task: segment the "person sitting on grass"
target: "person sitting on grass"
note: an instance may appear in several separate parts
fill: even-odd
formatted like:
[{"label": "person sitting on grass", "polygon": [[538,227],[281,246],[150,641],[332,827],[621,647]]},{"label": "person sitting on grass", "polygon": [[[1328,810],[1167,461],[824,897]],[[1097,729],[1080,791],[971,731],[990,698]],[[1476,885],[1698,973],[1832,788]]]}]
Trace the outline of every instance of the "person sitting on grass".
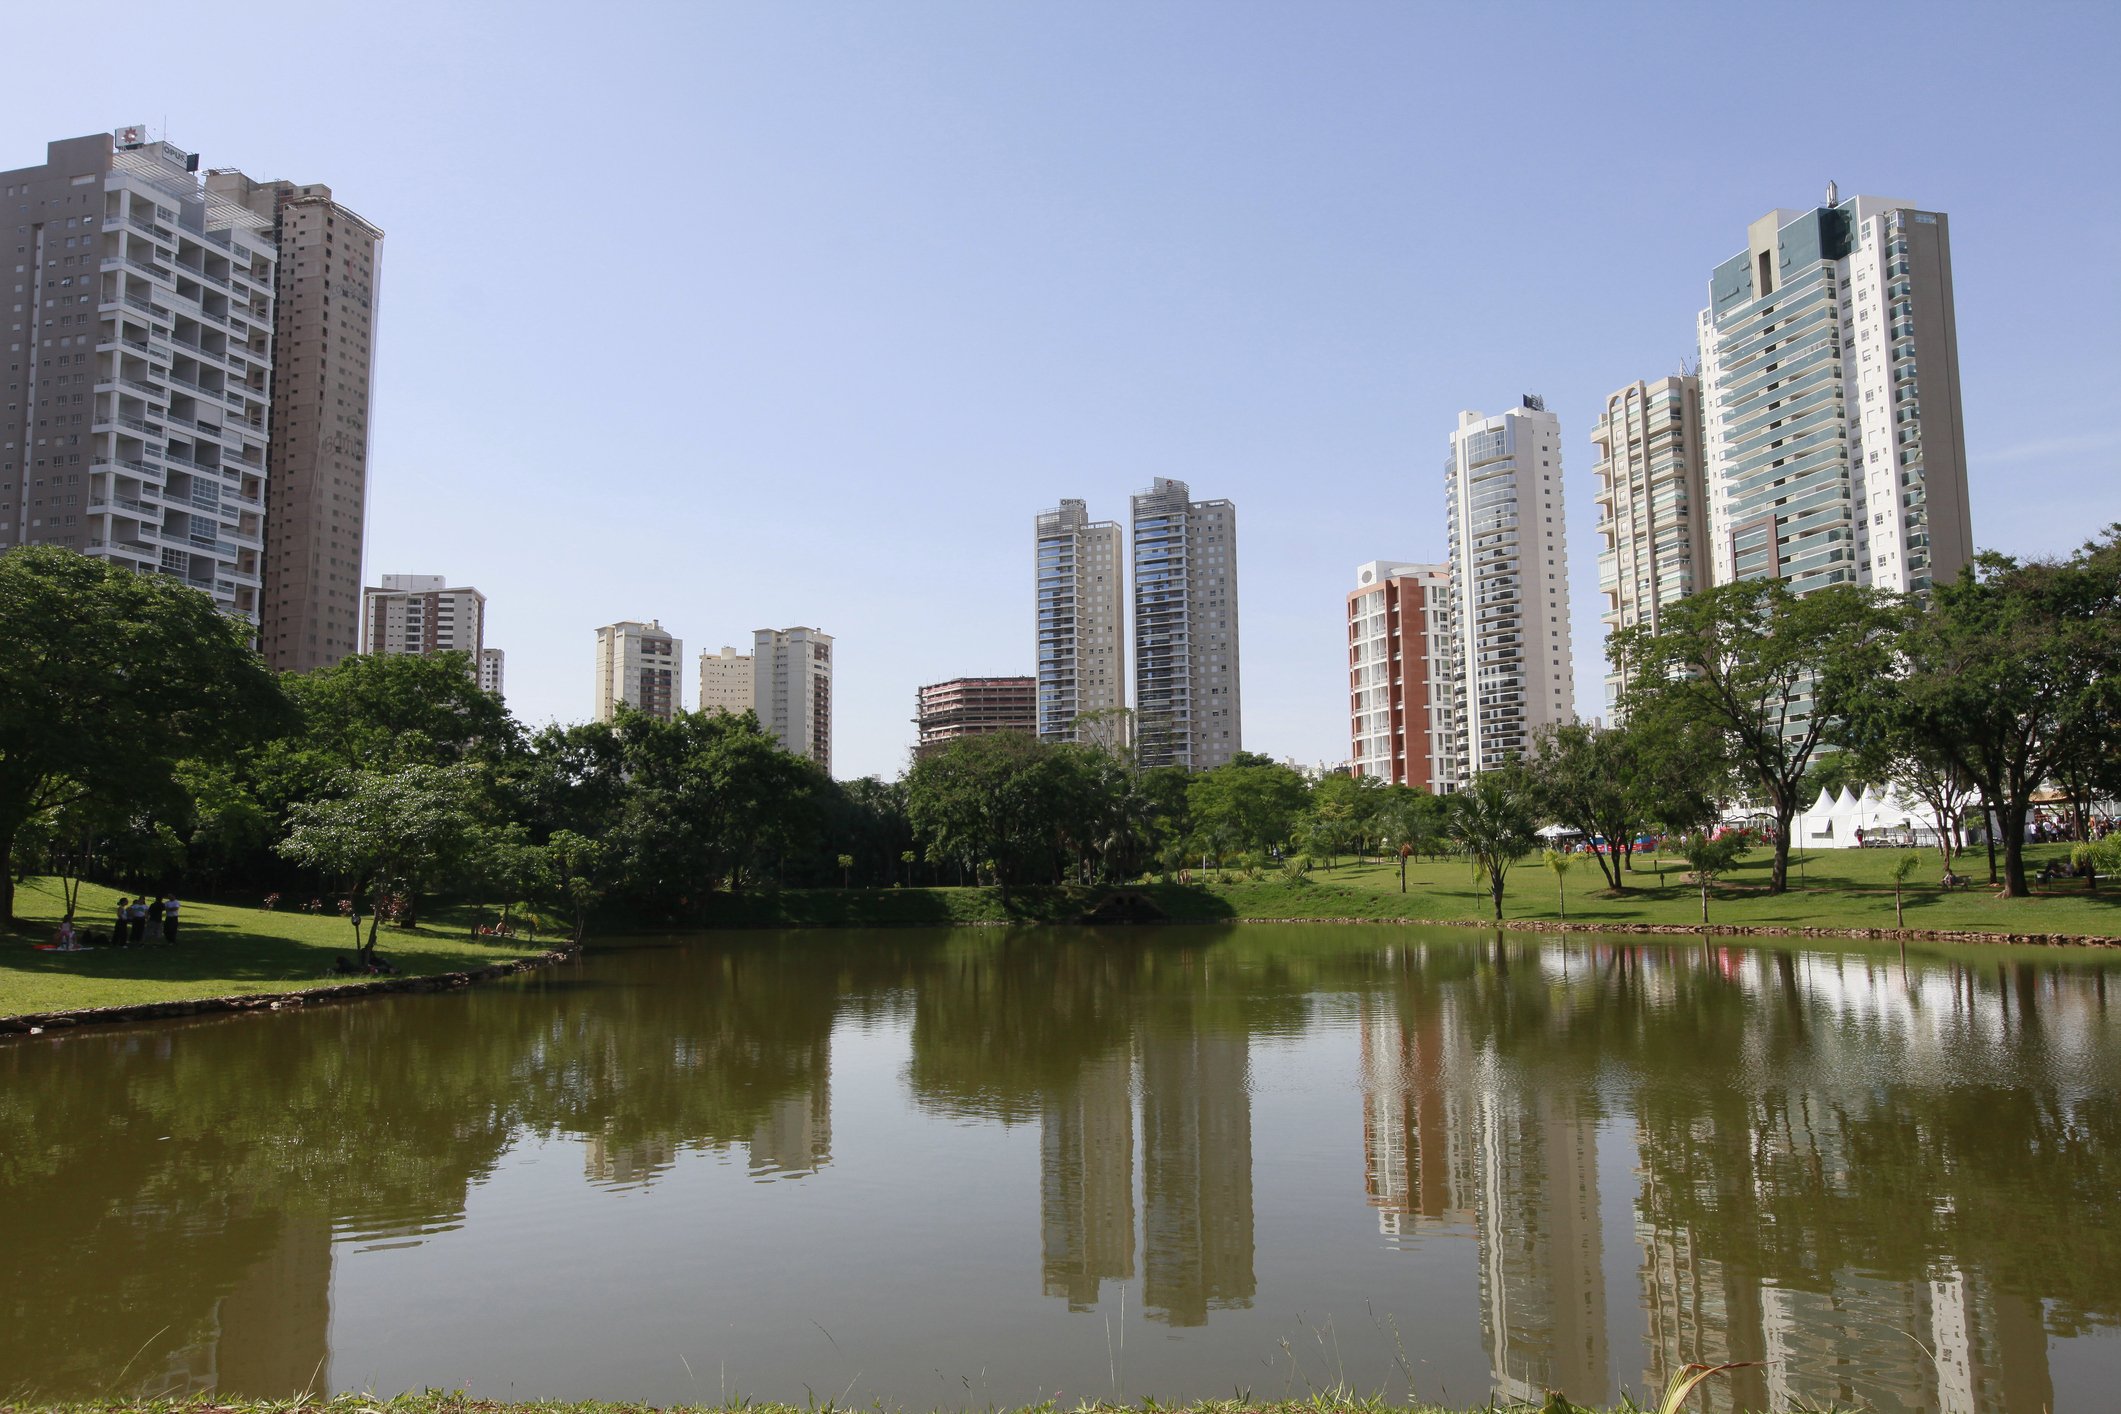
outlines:
[{"label": "person sitting on grass", "polygon": [[55,942],[59,951],[75,951],[80,949],[76,941],[73,917],[71,911],[62,918],[55,935]]}]

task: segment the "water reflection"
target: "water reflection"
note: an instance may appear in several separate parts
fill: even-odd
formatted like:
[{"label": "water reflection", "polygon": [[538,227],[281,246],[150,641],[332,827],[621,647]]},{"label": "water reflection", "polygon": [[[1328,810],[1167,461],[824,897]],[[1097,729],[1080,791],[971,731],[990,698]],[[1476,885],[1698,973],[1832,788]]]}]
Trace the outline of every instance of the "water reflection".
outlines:
[{"label": "water reflection", "polygon": [[[1036,1132],[1028,1168],[924,1130],[930,1165],[983,1164],[1037,1247],[985,1253],[951,1293],[910,1291],[908,1301],[1006,1306],[1014,1290],[1045,1303],[983,1331],[994,1365],[1043,1359],[1073,1313],[1122,1310],[1168,1334],[1160,1397],[1225,1393],[1247,1359],[1305,1315],[1289,1291],[1345,1291],[1348,1306],[1396,1311],[1413,1280],[1478,1318],[1479,1373],[1497,1399],[1608,1401],[1693,1361],[1762,1363],[1707,1394],[1710,1409],[1860,1402],[1885,1411],[2049,1409],[2063,1386],[2107,1388],[2121,1373],[2110,1332],[2121,1305],[2121,1120],[2112,1101],[2121,1061],[2098,959],[1972,952],[1919,957],[1437,934],[1254,930],[720,939],[626,952],[468,994],[0,1046],[0,1380],[56,1395],[122,1390],[278,1395],[331,1382],[332,1334],[362,1323],[333,1309],[335,1254],[421,1245],[469,1223],[468,1199],[544,1141],[576,1144],[586,1188],[658,1196],[698,1158],[766,1186],[712,1199],[765,1219],[786,1192],[829,1191],[871,1213],[862,1241],[913,1273],[932,1255],[890,1221],[909,1191],[861,1187],[862,1147],[835,1147],[835,1038],[898,1038],[905,1130],[924,1114],[969,1131]],[[1261,1065],[1303,1084],[1295,1107],[1256,1113]],[[774,1251],[795,1280],[832,1280],[831,1251]],[[1349,1249],[1338,1216],[1367,1202],[1381,1241]],[[1346,1155],[1337,1184],[1291,1179],[1310,1153]],[[1274,1235],[1298,1239],[1279,1269],[1262,1258]],[[1469,1357],[1441,1345],[1420,1352],[1440,1370]],[[461,1343],[478,1345],[480,1312],[465,1310]],[[649,1205],[642,1223],[682,1223],[683,1214]],[[917,1400],[913,1388],[872,1387],[871,1398]]]}]

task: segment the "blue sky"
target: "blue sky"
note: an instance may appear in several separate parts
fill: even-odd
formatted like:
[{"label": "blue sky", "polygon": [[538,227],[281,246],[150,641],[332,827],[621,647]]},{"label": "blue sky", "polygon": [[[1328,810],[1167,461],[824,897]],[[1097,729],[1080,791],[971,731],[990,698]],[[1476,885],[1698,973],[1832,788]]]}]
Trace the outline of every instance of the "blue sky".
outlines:
[{"label": "blue sky", "polygon": [[489,642],[507,649],[510,704],[531,724],[590,715],[593,628],[617,618],[658,616],[695,654],[768,626],[813,623],[838,636],[836,774],[898,773],[917,684],[957,675],[1033,671],[1031,517],[1066,496],[1124,520],[1128,494],[1165,475],[1238,503],[1245,746],[1308,763],[1346,757],[1342,598],[1362,560],[1441,558],[1444,437],[1461,407],[1493,412],[1535,391],[1562,417],[1580,706],[1600,702],[1591,425],[1607,391],[1690,358],[1708,274],[1766,209],[1816,204],[1827,180],[1951,213],[1976,543],[2020,554],[2060,553],[2121,513],[2117,7],[1281,4],[776,4],[161,6],[104,25],[67,6],[12,18],[0,167],[41,160],[44,141],[144,120],[212,165],[323,183],[386,231],[367,572],[444,573],[489,595]]}]

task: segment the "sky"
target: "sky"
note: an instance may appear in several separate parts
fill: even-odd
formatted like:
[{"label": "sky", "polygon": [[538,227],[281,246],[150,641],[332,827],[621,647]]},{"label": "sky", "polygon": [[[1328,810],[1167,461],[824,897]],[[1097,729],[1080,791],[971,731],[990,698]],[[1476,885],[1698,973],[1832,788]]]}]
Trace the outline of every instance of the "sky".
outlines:
[{"label": "sky", "polygon": [[686,704],[696,701],[696,653],[808,623],[836,636],[834,775],[898,775],[907,763],[916,686],[950,677],[1035,671],[1032,518],[1067,496],[1114,520],[1159,475],[1237,504],[1244,746],[1311,766],[1348,756],[1343,600],[1362,561],[1443,559],[1445,442],[1460,409],[1496,413],[1535,392],[1561,417],[1579,711],[1601,710],[1592,426],[1608,392],[1690,363],[1709,274],[1768,209],[1819,205],[1827,183],[1949,212],[1976,545],[2023,556],[2065,553],[2121,512],[2121,85],[2121,6],[2055,5],[1207,3],[431,3],[171,4],[95,19],[71,6],[19,7],[0,104],[0,169],[42,161],[44,142],[141,121],[212,166],[318,183],[385,230],[365,575],[436,572],[488,595],[487,644],[506,649],[508,703],[530,727],[591,716],[594,629],[654,617],[686,643]]}]

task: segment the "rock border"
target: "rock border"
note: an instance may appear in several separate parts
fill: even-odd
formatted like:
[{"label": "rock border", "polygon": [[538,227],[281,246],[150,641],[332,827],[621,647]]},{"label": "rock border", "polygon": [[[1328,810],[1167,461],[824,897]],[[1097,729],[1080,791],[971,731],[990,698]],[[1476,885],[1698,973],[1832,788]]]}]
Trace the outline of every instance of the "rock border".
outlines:
[{"label": "rock border", "polygon": [[573,945],[474,969],[428,974],[402,975],[289,991],[130,1004],[118,1006],[0,1016],[0,1041],[16,1036],[35,1036],[56,1030],[203,1015],[285,1010],[396,993],[428,993],[446,991],[549,966],[579,955],[580,944]]},{"label": "rock border", "polygon": [[1868,941],[1944,942],[2023,946],[2121,947],[2121,938],[2100,935],[1999,933],[1979,930],[1849,929],[1763,925],[1614,923],[1535,919],[1478,920],[1474,919],[1439,920],[1406,918],[1244,918],[1220,920],[1170,920],[1175,923],[1243,923],[1374,924],[1480,928],[1491,930],[1549,932],[1588,932],[1648,935],[1790,937]]}]

